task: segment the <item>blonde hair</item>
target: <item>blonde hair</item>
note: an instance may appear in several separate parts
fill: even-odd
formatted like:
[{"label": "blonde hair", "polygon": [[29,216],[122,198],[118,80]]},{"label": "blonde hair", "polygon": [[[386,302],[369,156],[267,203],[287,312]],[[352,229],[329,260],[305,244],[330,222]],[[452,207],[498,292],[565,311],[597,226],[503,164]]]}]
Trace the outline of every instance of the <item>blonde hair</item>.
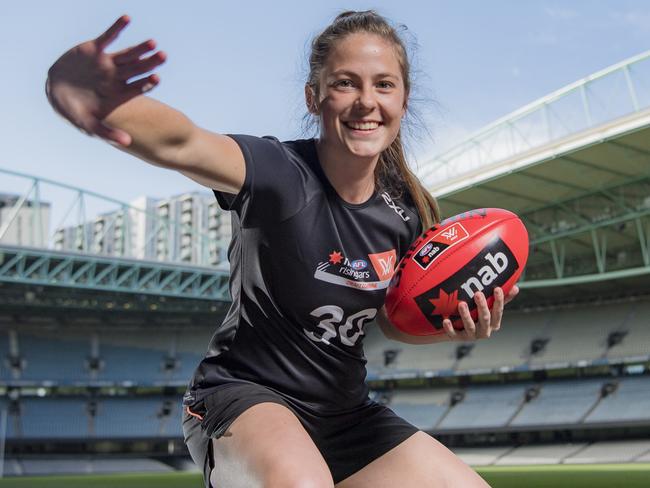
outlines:
[{"label": "blonde hair", "polygon": [[[309,72],[307,84],[312,90],[317,101],[319,97],[320,78],[323,67],[335,43],[351,34],[361,32],[374,34],[389,42],[394,46],[402,74],[407,100],[411,90],[411,68],[405,45],[394,27],[390,25],[386,19],[372,10],[365,11],[345,11],[338,15],[331,24],[312,41],[309,59]],[[393,198],[400,198],[406,189],[416,207],[424,230],[441,220],[439,208],[435,199],[422,185],[407,163],[400,131],[389,147],[381,153],[375,171],[375,183],[380,189],[388,191]]]}]

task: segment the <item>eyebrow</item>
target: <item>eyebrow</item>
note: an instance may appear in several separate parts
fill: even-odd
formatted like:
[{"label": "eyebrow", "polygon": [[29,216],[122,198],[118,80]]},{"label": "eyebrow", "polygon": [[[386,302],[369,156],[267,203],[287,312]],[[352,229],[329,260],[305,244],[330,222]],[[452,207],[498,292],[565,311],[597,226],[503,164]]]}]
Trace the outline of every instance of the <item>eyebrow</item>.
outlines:
[{"label": "eyebrow", "polygon": [[[333,72],[328,76],[337,76],[344,75],[358,78],[360,76],[356,73],[351,71],[345,70],[338,70]],[[380,73],[376,75],[375,74],[375,78],[390,78],[399,79],[399,76],[389,73]]]}]

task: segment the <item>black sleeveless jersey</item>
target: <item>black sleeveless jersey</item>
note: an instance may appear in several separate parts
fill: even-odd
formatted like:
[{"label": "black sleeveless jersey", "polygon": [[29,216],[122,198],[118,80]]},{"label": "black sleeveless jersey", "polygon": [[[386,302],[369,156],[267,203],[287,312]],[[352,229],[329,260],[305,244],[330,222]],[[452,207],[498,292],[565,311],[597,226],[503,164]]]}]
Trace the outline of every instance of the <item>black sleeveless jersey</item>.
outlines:
[{"label": "black sleeveless jersey", "polygon": [[383,306],[386,289],[398,262],[421,230],[419,217],[411,200],[392,200],[388,193],[376,192],[363,204],[350,204],[340,198],[328,180],[319,163],[314,139],[282,142],[273,138],[236,135],[231,137],[239,144],[245,158],[246,174],[242,190],[236,195],[215,191],[219,206],[232,212],[233,236],[228,252],[231,267],[230,286],[232,306],[213,336],[206,355],[197,368],[184,398],[184,405],[191,405],[221,385],[241,381],[261,384],[321,412],[340,411],[359,406],[367,400],[365,360],[362,347],[365,328]]}]

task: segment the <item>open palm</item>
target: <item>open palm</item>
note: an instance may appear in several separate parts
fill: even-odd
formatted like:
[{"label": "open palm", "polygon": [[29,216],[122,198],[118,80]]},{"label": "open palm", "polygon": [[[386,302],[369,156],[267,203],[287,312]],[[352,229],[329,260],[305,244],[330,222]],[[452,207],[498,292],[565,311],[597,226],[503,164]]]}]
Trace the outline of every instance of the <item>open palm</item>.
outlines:
[{"label": "open palm", "polygon": [[61,56],[48,71],[47,92],[50,103],[57,112],[85,133],[98,136],[111,142],[126,146],[131,143],[131,136],[124,131],[110,127],[102,121],[115,109],[133,98],[150,90],[159,83],[159,77],[155,74],[139,78],[134,81],[129,80],[149,72],[164,62],[166,57],[162,50],[145,57],[147,53],[155,49],[155,42],[150,40],[114,53],[104,52],[108,45],[113,42],[130,21],[129,17],[125,15],[115,21],[113,25],[96,39],[87,41],[74,47]]}]

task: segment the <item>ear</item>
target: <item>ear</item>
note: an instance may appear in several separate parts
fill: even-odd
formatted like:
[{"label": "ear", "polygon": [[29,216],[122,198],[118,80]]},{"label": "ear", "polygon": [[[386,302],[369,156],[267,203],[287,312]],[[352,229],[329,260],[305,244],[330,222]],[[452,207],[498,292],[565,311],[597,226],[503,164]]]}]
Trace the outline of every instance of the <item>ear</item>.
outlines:
[{"label": "ear", "polygon": [[310,113],[318,116],[319,112],[316,100],[316,96],[313,89],[309,84],[305,84],[305,99],[307,108]]}]

